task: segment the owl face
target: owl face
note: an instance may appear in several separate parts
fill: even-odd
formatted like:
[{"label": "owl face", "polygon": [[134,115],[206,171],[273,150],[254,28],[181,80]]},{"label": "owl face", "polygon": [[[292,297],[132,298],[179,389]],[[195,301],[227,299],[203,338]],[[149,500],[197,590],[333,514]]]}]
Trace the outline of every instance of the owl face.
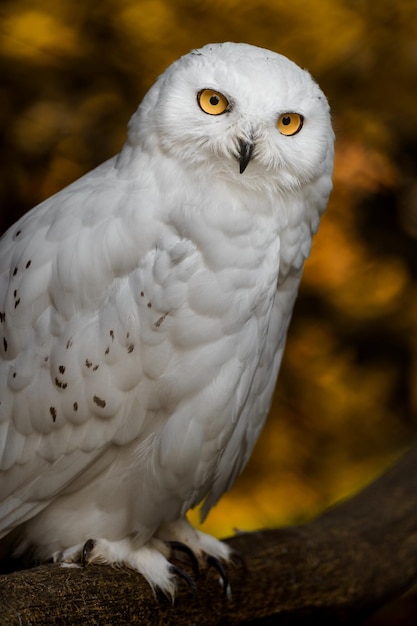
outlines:
[{"label": "owl face", "polygon": [[138,112],[138,128],[142,129],[141,141],[146,144],[146,133],[153,128],[161,150],[206,177],[212,175],[232,180],[241,185],[259,188],[263,184],[284,189],[295,189],[319,177],[331,167],[333,152],[333,136],[327,99],[308,73],[283,56],[249,45],[227,43],[206,46],[179,59],[162,75],[145,98]]}]

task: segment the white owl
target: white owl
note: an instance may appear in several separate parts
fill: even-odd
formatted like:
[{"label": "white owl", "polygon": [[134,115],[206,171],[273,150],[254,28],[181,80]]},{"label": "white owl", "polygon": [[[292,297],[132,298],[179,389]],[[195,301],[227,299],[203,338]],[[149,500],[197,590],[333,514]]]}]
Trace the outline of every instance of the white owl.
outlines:
[{"label": "white owl", "polygon": [[0,538],[12,539],[15,556],[31,549],[40,560],[123,563],[142,573],[153,587],[173,596],[180,572],[169,563],[171,549],[183,549],[202,564],[227,562],[231,552],[225,543],[193,529],[185,517],[188,510],[203,501],[203,518],[246,465],[269,409],[302,270],[331,189],[334,139],[327,100],[309,74],[281,55],[246,44],[223,43],[204,46],[179,59],[159,77],[130,121],[127,142],[120,153],[29,212],[5,233],[0,243]]}]

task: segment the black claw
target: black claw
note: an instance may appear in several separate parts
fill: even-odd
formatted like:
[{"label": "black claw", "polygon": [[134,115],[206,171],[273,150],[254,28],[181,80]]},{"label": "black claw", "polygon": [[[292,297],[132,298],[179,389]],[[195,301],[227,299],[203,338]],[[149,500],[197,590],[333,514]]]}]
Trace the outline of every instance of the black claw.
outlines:
[{"label": "black claw", "polygon": [[166,592],[162,591],[159,587],[156,587],[152,589],[154,596],[158,604],[161,605],[168,607],[171,607],[173,603],[173,600],[171,596]]},{"label": "black claw", "polygon": [[85,543],[83,547],[81,563],[84,568],[88,563],[88,558],[95,545],[95,541],[94,540],[90,538]]},{"label": "black claw", "polygon": [[177,567],[173,565],[171,565],[170,570],[174,575],[184,580],[193,592],[193,596],[197,594],[197,588],[194,582],[190,576],[184,571]]},{"label": "black claw", "polygon": [[220,560],[212,556],[207,556],[207,562],[208,566],[213,567],[219,573],[223,586],[223,596],[226,597],[229,589],[230,589],[230,585],[228,576],[226,571],[223,565]]},{"label": "black claw", "polygon": [[169,541],[165,543],[174,551],[178,551],[186,554],[190,561],[193,571],[195,577],[198,578],[199,576],[199,565],[198,560],[191,548],[185,544],[181,542],[177,541]]}]

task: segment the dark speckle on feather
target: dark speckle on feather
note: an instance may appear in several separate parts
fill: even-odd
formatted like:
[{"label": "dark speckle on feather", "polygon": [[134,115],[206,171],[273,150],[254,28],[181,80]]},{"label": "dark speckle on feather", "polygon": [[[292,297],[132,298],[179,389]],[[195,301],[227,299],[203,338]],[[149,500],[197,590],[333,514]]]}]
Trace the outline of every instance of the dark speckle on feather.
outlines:
[{"label": "dark speckle on feather", "polygon": [[156,328],[159,328],[166,318],[168,314],[169,313],[166,313],[160,317],[154,324],[155,329]]},{"label": "dark speckle on feather", "polygon": [[105,400],[104,400],[99,397],[95,395],[93,398],[94,403],[101,408],[103,408],[107,405],[106,404]]},{"label": "dark speckle on feather", "polygon": [[67,388],[68,384],[58,379],[58,377],[55,377],[55,384],[58,388],[66,390],[65,389]]},{"label": "dark speckle on feather", "polygon": [[18,267],[16,266],[14,269],[13,274],[11,275],[15,276],[16,276],[16,275],[18,271]]},{"label": "dark speckle on feather", "polygon": [[7,341],[5,337],[3,337],[3,343],[4,351],[7,352],[8,346],[8,345]]},{"label": "dark speckle on feather", "polygon": [[52,419],[54,423],[56,422],[57,414],[55,407],[51,406],[49,410],[52,417]]},{"label": "dark speckle on feather", "polygon": [[27,262],[25,268],[27,269],[29,268],[31,264],[31,260],[27,260],[29,261]]}]

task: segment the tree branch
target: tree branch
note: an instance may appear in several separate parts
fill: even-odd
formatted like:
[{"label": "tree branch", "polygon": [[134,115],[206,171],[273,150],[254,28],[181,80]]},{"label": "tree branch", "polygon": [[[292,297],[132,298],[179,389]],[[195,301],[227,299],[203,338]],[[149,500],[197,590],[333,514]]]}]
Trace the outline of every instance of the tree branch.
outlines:
[{"label": "tree branch", "polygon": [[417,449],[411,451],[381,477],[353,498],[331,509],[312,522],[296,527],[240,534],[227,540],[244,558],[245,566],[238,564],[229,568],[232,599],[223,598],[215,570],[209,570],[198,582],[198,591],[196,595],[184,584],[180,583],[174,607],[166,599],[154,597],[148,585],[138,573],[101,565],[92,565],[83,569],[46,565],[0,577],[0,625],[109,624],[159,624],[180,626],[184,624],[290,624],[319,619],[321,624],[356,623],[380,606],[409,588],[417,579]]}]

